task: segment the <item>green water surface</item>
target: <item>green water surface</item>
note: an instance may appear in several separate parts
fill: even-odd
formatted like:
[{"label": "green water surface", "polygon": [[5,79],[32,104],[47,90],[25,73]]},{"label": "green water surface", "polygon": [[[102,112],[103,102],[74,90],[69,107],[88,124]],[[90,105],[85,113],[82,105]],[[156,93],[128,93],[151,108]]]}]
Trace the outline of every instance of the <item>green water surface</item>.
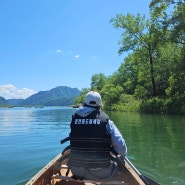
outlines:
[{"label": "green water surface", "polygon": [[127,143],[128,151],[128,157],[140,171],[143,174],[155,180],[164,185],[185,185],[185,121],[185,116],[163,115],[152,115],[135,113],[131,113],[109,112],[110,117],[117,125],[121,132],[124,136]]},{"label": "green water surface", "polygon": [[[5,185],[23,185],[39,170],[60,152],[67,144],[61,145],[60,140],[68,136],[69,133],[71,116],[75,111],[75,109],[68,107],[47,107],[45,108],[26,108],[0,109],[0,184]],[[128,149],[128,157],[141,173],[157,181],[162,185],[185,185],[185,116],[163,115],[151,115],[135,113],[107,112],[110,117],[118,127],[123,135],[126,141]]]}]

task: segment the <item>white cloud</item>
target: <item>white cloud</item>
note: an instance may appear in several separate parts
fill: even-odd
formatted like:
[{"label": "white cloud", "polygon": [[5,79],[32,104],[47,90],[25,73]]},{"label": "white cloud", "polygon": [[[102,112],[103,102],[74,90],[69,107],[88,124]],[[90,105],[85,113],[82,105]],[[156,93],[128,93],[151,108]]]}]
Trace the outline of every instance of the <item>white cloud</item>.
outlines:
[{"label": "white cloud", "polygon": [[62,53],[62,50],[58,49],[57,48],[56,53]]},{"label": "white cloud", "polygon": [[0,85],[0,96],[5,98],[6,99],[13,99],[11,98],[16,99],[22,98],[24,99],[36,93],[35,91],[27,88],[18,89],[18,88],[11,84],[6,84],[8,85]]},{"label": "white cloud", "polygon": [[80,58],[80,55],[75,55],[75,58]]}]

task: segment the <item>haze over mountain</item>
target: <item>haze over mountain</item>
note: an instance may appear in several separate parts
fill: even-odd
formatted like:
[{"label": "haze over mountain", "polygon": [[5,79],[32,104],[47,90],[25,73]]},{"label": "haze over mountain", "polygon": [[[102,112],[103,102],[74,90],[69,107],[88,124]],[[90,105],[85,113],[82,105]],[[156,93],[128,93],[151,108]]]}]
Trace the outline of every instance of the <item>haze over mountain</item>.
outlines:
[{"label": "haze over mountain", "polygon": [[10,99],[6,100],[5,98],[1,97],[0,98],[0,106],[41,106],[64,106],[73,105],[75,100],[80,94],[80,90],[76,88],[73,88],[65,86],[60,86],[47,91],[41,91],[37,93],[32,95],[29,97],[25,99]]}]

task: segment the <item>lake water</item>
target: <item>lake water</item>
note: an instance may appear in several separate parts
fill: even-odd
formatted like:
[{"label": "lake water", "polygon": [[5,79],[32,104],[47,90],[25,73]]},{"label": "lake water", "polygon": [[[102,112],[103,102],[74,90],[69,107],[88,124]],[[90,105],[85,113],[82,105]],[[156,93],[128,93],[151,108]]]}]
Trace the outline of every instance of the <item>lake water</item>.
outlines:
[{"label": "lake water", "polygon": [[[68,143],[61,145],[60,140],[68,136],[70,127],[69,127],[71,116],[75,111],[75,109],[67,107],[49,107],[45,108],[1,108],[0,111],[0,185],[23,185],[39,170],[59,153]],[[126,140],[128,149],[128,157],[141,173],[157,181],[162,185],[185,185],[185,116],[157,115],[153,115],[134,113],[108,112],[107,113],[113,121],[114,121]]]}]

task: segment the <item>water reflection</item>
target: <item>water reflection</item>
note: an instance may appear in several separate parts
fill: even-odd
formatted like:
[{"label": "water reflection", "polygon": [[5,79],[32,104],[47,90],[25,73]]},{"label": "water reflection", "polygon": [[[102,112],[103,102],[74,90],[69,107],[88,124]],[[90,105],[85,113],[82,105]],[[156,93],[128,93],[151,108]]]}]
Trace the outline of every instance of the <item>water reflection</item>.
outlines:
[{"label": "water reflection", "polygon": [[69,126],[71,119],[71,117],[75,110],[70,108],[64,108],[60,107],[62,108],[56,108],[45,110],[40,110],[37,114],[36,116],[38,120],[37,121],[37,125],[42,125],[42,127],[45,123],[45,127],[49,127],[46,129],[53,130],[59,130],[67,135],[68,135],[69,131]]},{"label": "water reflection", "polygon": [[27,132],[29,128],[28,127],[30,122],[34,122],[34,120],[33,111],[31,110],[19,108],[15,109],[0,109],[0,136],[3,135],[8,135],[15,134],[18,132]]},{"label": "water reflection", "polygon": [[136,113],[132,113],[108,112],[111,119],[115,122],[125,138],[128,146],[128,156],[141,171],[145,174],[155,179],[159,179],[162,183],[167,185],[172,184],[180,185],[185,184],[184,175],[185,177],[185,167],[184,163],[185,155],[185,147],[184,143],[185,135],[185,117],[183,116],[154,115],[140,114]]},{"label": "water reflection", "polygon": [[50,108],[46,108],[42,109],[36,108],[24,108],[4,109],[0,109],[0,135],[8,135],[15,134],[18,132],[26,132],[30,131],[31,132],[36,130],[41,129],[48,127],[52,128],[50,129],[55,129],[64,128],[69,125],[71,119],[71,115],[73,114],[75,110],[71,108],[65,107],[54,107]]},{"label": "water reflection", "polygon": [[[27,181],[31,174],[33,175],[37,171],[57,154],[62,151],[62,147],[59,140],[69,135],[69,124],[71,119],[71,115],[74,113],[75,109],[70,108],[66,107],[47,107],[45,108],[24,108],[4,109],[0,109],[0,175],[0,184],[12,185],[12,183],[22,185]],[[10,172],[11,176],[9,177]]]},{"label": "water reflection", "polygon": [[[60,145],[60,140],[69,135],[71,116],[76,110],[68,107],[47,107],[45,108],[26,108],[0,109],[0,184],[12,185],[12,182],[23,185],[30,177],[64,148],[68,144]],[[162,185],[181,185],[185,184],[184,176],[185,178],[185,147],[184,143],[185,137],[185,116],[154,115],[134,113],[112,112],[107,112],[110,117],[118,127],[126,140],[128,148],[128,157],[141,172],[157,181]],[[11,178],[8,177],[11,172]]]}]

